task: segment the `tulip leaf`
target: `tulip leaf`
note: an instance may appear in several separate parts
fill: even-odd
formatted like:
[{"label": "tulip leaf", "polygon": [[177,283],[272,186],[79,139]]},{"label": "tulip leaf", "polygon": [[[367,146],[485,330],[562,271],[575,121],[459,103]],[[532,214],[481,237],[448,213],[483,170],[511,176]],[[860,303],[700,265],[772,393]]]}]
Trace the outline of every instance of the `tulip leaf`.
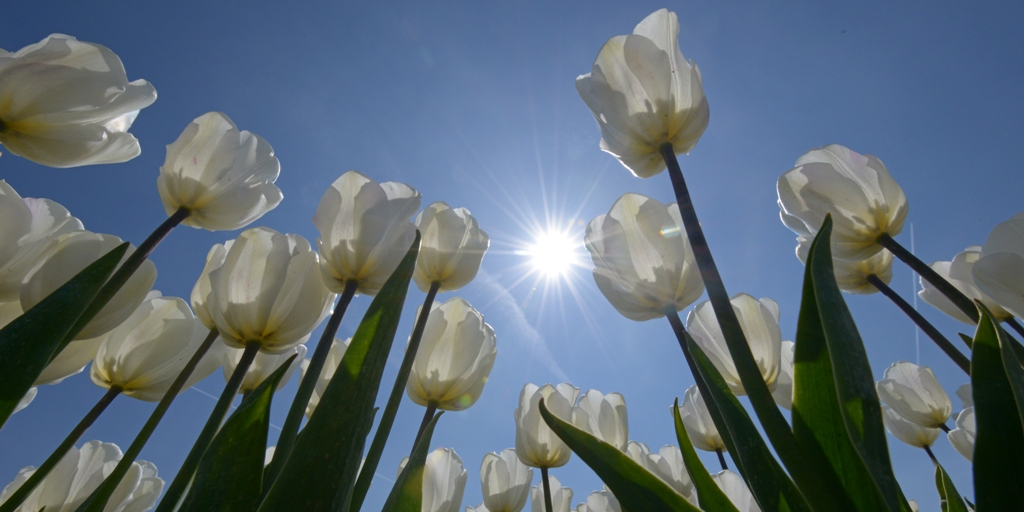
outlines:
[{"label": "tulip leaf", "polygon": [[832,504],[826,493],[821,492],[816,483],[798,489],[772,454],[745,410],[717,369],[692,338],[686,335],[687,345],[696,366],[730,433],[731,444],[727,441],[727,449],[738,462],[743,477],[762,510],[768,512],[779,510],[804,511],[812,510],[803,496],[812,491],[822,495],[819,499],[830,506],[821,510],[843,510]]},{"label": "tulip leaf", "polygon": [[541,399],[539,411],[542,417],[552,431],[598,475],[619,501],[624,512],[643,512],[674,511],[697,512],[700,511],[659,478],[649,472],[613,445],[604,442],[592,435],[551,414]]},{"label": "tulip leaf", "polygon": [[420,438],[417,442],[405,466],[399,475],[383,507],[381,512],[421,512],[422,504],[422,489],[426,458],[428,454],[432,436],[436,424],[443,412],[436,413],[424,430]]},{"label": "tulip leaf", "polygon": [[293,355],[244,399],[236,410],[227,420],[209,446],[198,467],[192,487],[178,512],[200,512],[210,510],[229,512],[249,512],[255,509],[259,504],[272,398],[279,382],[297,355]]},{"label": "tulip leaf", "polygon": [[672,409],[676,434],[682,455],[686,471],[689,475],[694,485],[701,509],[725,512],[739,512],[724,493],[714,481],[706,468],[701,462],[690,440],[679,413],[678,397]]},{"label": "tulip leaf", "polygon": [[968,512],[968,509],[949,476],[941,465],[936,464],[935,481],[940,497],[940,508],[941,512]]},{"label": "tulip leaf", "polygon": [[122,243],[84,269],[25,313],[0,330],[0,385],[0,428],[4,424],[22,398],[48,364],[66,345],[61,343],[65,338],[115,269],[128,247],[128,243]]},{"label": "tulip leaf", "polygon": [[987,309],[982,308],[981,316],[973,342],[971,370],[971,381],[977,425],[977,430],[973,460],[973,470],[977,510],[1024,510],[1024,488],[1021,484],[1024,479],[1024,427],[1022,427],[1021,412],[1015,391],[1021,385],[1006,373],[1006,367],[1015,356],[1005,331],[995,322]]},{"label": "tulip leaf", "polygon": [[292,451],[259,508],[260,512],[283,512],[295,510],[341,510],[348,501],[357,476],[366,438],[371,428],[375,401],[384,369],[397,329],[418,252],[420,237],[418,233],[405,257],[370,304],[317,408],[296,440]]}]

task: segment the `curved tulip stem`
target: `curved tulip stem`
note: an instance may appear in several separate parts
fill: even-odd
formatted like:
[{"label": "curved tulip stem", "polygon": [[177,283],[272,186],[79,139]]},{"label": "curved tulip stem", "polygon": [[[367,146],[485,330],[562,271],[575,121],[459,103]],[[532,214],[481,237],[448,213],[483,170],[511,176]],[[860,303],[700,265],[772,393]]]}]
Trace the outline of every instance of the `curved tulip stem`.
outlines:
[{"label": "curved tulip stem", "polygon": [[929,457],[935,465],[939,466],[939,463],[936,457],[930,447],[930,446],[925,445],[927,446],[923,446],[924,451],[928,454]]},{"label": "curved tulip stem", "polygon": [[109,389],[55,450],[13,494],[0,505],[0,512],[13,512],[28,496],[60,461],[104,411],[107,407],[122,391],[121,387],[114,386]]},{"label": "curved tulip stem", "polygon": [[946,355],[966,373],[970,376],[970,360],[961,352],[911,305],[875,275],[871,274],[867,276],[866,280],[888,298],[916,324],[921,330],[925,332]]},{"label": "curved tulip stem", "polygon": [[548,468],[544,467],[541,467],[542,482],[544,493],[546,512],[553,512],[553,508],[551,492],[548,473]]},{"label": "curved tulip stem", "polygon": [[880,245],[891,252],[923,278],[933,285],[976,324],[979,318],[979,312],[973,301],[921,260],[897,242],[886,232],[878,236],[877,241]]},{"label": "curved tulip stem", "polygon": [[1022,327],[1020,323],[1017,322],[1015,318],[1011,317],[1004,322],[1015,330],[1019,334],[1024,337],[1024,327]]},{"label": "curved tulip stem", "polygon": [[266,472],[263,489],[266,493],[270,488],[269,483],[273,481],[282,468],[292,449],[308,404],[315,388],[341,322],[358,288],[358,281],[350,280],[345,283],[343,291],[333,312],[326,325],[299,386],[279,436],[273,459]]},{"label": "curved tulip stem", "polygon": [[718,457],[720,463],[723,470],[728,470],[728,466],[726,462],[726,460],[723,453],[721,449],[716,449],[715,451]]},{"label": "curved tulip stem", "polygon": [[359,511],[367,493],[386,443],[405,390],[406,386],[431,307],[440,287],[440,282],[433,282],[425,297],[420,313],[417,319],[395,382],[367,454],[365,461],[354,486],[348,511],[353,512]]},{"label": "curved tulip stem", "polygon": [[[218,431],[223,420],[231,406],[249,368],[257,355],[260,346],[259,342],[248,342],[239,362],[227,383],[222,393],[195,443],[172,482],[165,492],[163,497],[156,511],[161,512],[174,510],[188,486],[205,451]],[[212,330],[209,338],[216,339],[216,331]],[[194,357],[190,364],[194,361],[198,364],[198,360]]]},{"label": "curved tulip stem", "polygon": [[949,435],[950,432],[950,428],[944,423],[943,423],[939,425],[939,428]]},{"label": "curved tulip stem", "polygon": [[423,434],[433,417],[437,409],[438,404],[434,401],[429,402],[414,441],[413,445],[414,449],[417,442],[418,443]]}]

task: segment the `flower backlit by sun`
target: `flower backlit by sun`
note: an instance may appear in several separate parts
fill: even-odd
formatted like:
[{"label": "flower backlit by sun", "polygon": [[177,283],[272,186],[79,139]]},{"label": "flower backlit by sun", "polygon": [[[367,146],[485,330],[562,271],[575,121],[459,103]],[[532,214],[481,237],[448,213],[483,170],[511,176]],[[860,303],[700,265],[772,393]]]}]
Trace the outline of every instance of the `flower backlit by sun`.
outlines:
[{"label": "flower backlit by sun", "polygon": [[532,244],[523,252],[529,257],[532,270],[541,274],[550,279],[563,277],[575,266],[580,264],[580,249],[582,245],[580,240],[568,233],[554,230],[538,233]]}]

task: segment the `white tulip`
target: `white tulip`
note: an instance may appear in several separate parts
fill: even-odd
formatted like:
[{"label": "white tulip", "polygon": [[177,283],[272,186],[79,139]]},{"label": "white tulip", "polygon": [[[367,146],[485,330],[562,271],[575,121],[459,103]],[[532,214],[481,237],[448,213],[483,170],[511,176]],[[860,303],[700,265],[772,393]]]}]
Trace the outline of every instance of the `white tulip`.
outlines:
[{"label": "white tulip", "polygon": [[176,141],[167,146],[167,153],[157,181],[160,196],[167,214],[172,216],[180,207],[190,211],[183,224],[212,231],[240,229],[253,222],[278,205],[283,197],[279,188],[274,184],[280,172],[280,164],[271,147],[264,139],[247,131],[240,131],[224,113],[211,112],[201,116],[188,125]]},{"label": "white tulip", "polygon": [[896,410],[884,405],[882,406],[883,422],[887,430],[899,440],[911,446],[921,448],[932,445],[938,437],[941,432],[939,428],[929,428],[910,421],[902,416]]},{"label": "white tulip", "polygon": [[662,9],[651,14],[637,25],[632,34],[613,37],[601,48],[590,73],[576,78],[576,89],[592,112],[601,130],[601,149],[613,155],[636,176],[646,178],[659,173],[666,167],[658,150],[663,144],[671,143],[675,154],[690,152],[708,126],[709,108],[703,92],[700,70],[694,62],[685,60],[678,45],[679,23],[675,13]]},{"label": "white tulip", "polygon": [[[57,384],[67,377],[80,373],[89,362],[95,357],[101,338],[73,341],[52,360],[34,382],[33,386],[45,384]],[[20,302],[13,301],[11,302],[0,302],[0,328],[4,327],[12,321],[23,314]],[[34,398],[34,388],[30,392]],[[25,404],[32,401],[29,398]]]},{"label": "white tulip", "polygon": [[[748,294],[740,293],[729,299],[761,375],[770,390],[775,388],[780,368],[782,336],[779,324],[779,311],[778,304],[770,298],[757,299]],[[710,301],[705,301],[698,304],[687,317],[687,330],[696,342],[722,375],[732,391],[738,396],[746,393]]]},{"label": "white tulip", "polygon": [[211,272],[219,268],[223,265],[228,251],[233,243],[233,239],[221,244],[214,244],[208,253],[205,266],[192,291],[190,297],[191,306],[195,314],[206,327],[211,330],[217,328],[210,313],[207,302],[212,288],[210,277]]},{"label": "white tulip", "polygon": [[795,391],[794,382],[794,362],[795,344],[790,341],[783,341],[781,346],[780,357],[780,369],[775,388],[771,393],[777,405],[791,411]]},{"label": "white tulip", "polygon": [[278,353],[286,351],[297,345],[330,313],[335,295],[325,287],[319,274],[317,254],[302,236],[290,234],[283,234],[266,227],[257,227],[242,232],[227,251],[224,264],[210,273],[211,291],[208,298],[209,312],[225,343],[236,348],[244,348],[249,343],[259,343],[261,352]]},{"label": "white tulip", "polygon": [[126,162],[141,153],[138,141],[128,131],[140,110],[153,103],[157,96],[155,89],[145,80],[128,81],[123,65],[117,55],[104,46],[80,41],[68,35],[54,34],[39,42],[10,53],[0,50],[0,141],[10,152],[44,165],[63,168],[95,164]]},{"label": "white tulip", "polygon": [[[125,395],[145,401],[157,401],[161,399],[207,336],[209,332],[193,314],[184,300],[174,297],[156,297],[144,301],[126,321],[102,337],[90,374],[94,383],[104,388],[120,387]],[[182,391],[210,375],[219,366],[223,348],[222,344],[215,344],[200,361],[184,385]]]},{"label": "white tulip", "polygon": [[542,387],[529,383],[524,386],[519,398],[519,404],[514,413],[516,428],[516,453],[522,463],[528,466],[543,468],[553,468],[565,465],[571,457],[571,450],[546,424],[540,414],[539,401],[544,398],[546,408],[553,415],[565,421],[571,421],[572,409],[579,395],[579,389],[567,383],[562,383],[555,386],[547,384]]},{"label": "white tulip", "polygon": [[761,511],[747,485],[739,475],[729,470],[724,470],[711,476],[716,484],[724,493],[739,512],[761,512]]},{"label": "white tulip", "polygon": [[692,501],[694,497],[692,493],[693,485],[685,466],[680,448],[674,445],[665,445],[656,453],[651,453],[647,456],[650,462],[647,468],[681,495]]},{"label": "white tulip", "polygon": [[427,455],[423,474],[422,497],[422,512],[459,512],[468,476],[461,459],[453,449],[447,448],[438,448]]},{"label": "white tulip", "polygon": [[704,286],[676,204],[665,205],[653,199],[638,194],[626,193],[615,202],[607,215],[599,215],[588,224],[585,237],[585,245],[590,253],[595,267],[593,275],[599,289],[618,312],[631,320],[640,321],[663,317],[669,312],[680,311],[695,301],[703,294]]},{"label": "white tulip", "polygon": [[[100,234],[84,231],[71,231],[50,241],[42,252],[41,261],[27,274],[19,291],[22,308],[26,311],[41,301],[89,265],[122,243],[121,239],[112,235]],[[74,339],[81,340],[97,337],[110,331],[132,314],[145,298],[156,279],[157,271],[151,260],[147,258],[120,289]],[[136,250],[131,244],[121,260],[121,265]]]},{"label": "white tulip", "polygon": [[962,385],[957,389],[955,393],[961,401],[963,408],[973,407],[974,405],[972,387],[970,383]]},{"label": "white tulip", "polygon": [[466,506],[465,512],[490,512],[486,506],[486,505],[482,503],[474,507],[470,506]]},{"label": "white tulip", "polygon": [[[552,512],[570,512],[572,496],[573,492],[571,488],[562,486],[558,479],[553,476],[549,476],[549,484],[551,492]],[[539,485],[531,487],[531,508],[532,512],[547,512],[545,503],[543,483]]]},{"label": "white tulip", "polygon": [[1008,313],[1020,318],[1024,318],[1024,272],[1020,271],[1024,268],[1024,211],[998,225],[993,229],[982,248],[982,258],[977,261],[972,270],[974,281],[980,290],[1000,304]]},{"label": "white tulip", "polygon": [[714,424],[705,402],[695,384],[686,390],[682,403],[679,407],[679,412],[683,423],[691,442],[696,448],[706,451],[727,451],[723,440]]},{"label": "white tulip", "polygon": [[952,404],[949,397],[938,382],[930,368],[903,361],[894,363],[885,371],[883,379],[877,382],[876,389],[881,400],[902,417],[907,420],[927,428],[938,428],[946,422],[952,411]]},{"label": "white tulip", "polygon": [[498,453],[489,453],[484,456],[480,470],[480,477],[482,486],[483,504],[488,512],[519,512],[524,508],[529,496],[530,487],[533,477],[533,470],[520,461],[514,449],[510,448]]},{"label": "white tulip", "polygon": [[[980,300],[1000,321],[1012,316],[994,300],[985,294],[976,286],[972,272],[974,265],[982,256],[982,246],[971,246],[955,256],[952,261],[938,261],[929,266],[962,293],[972,300]],[[969,325],[974,325],[975,321],[970,318],[956,306],[940,291],[924,278],[920,278],[921,290],[917,293],[921,299],[952,318]]]},{"label": "white tulip", "polygon": [[[122,456],[121,450],[114,444],[91,441],[84,444],[81,449],[72,447],[14,512],[38,512],[45,508],[45,512],[73,512],[81,505],[115,467]],[[132,463],[129,470],[115,489],[103,511],[108,512],[143,512],[152,508],[163,489],[164,481],[157,476],[157,469],[152,463],[140,460]],[[29,466],[20,470],[13,482],[5,487],[0,496],[0,504],[5,501],[32,476],[37,468]]]},{"label": "white tulip", "polygon": [[441,304],[435,302],[429,314],[407,384],[407,394],[413,402],[423,406],[433,405],[442,410],[460,411],[471,407],[480,396],[494,363],[496,355],[496,339],[492,327],[484,322],[484,317],[464,299],[456,297]]},{"label": "white tulip", "polygon": [[415,238],[415,228],[409,219],[420,207],[421,194],[404,183],[386,182],[381,184],[356,171],[349,171],[337,179],[326,191],[320,202],[313,220],[320,234],[317,244],[321,259],[320,267],[325,284],[334,292],[341,293],[349,280],[358,283],[357,292],[374,296],[398,266]]},{"label": "white tulip", "polygon": [[14,409],[11,414],[16,413],[30,405],[36,396],[38,391],[38,387],[32,386],[26,393],[16,405]]},{"label": "white tulip", "polygon": [[625,401],[621,394],[612,392],[606,395],[595,389],[591,389],[581,396],[577,405],[572,410],[572,422],[575,426],[624,451],[628,442],[628,416]]},{"label": "white tulip", "polygon": [[[271,376],[289,357],[296,356],[288,367],[278,384],[276,390],[282,389],[288,382],[295,371],[301,364],[307,351],[306,344],[300,344],[284,352],[277,354],[270,354],[258,353],[248,369],[239,388],[238,393],[245,394],[255,390],[262,382]],[[228,348],[222,353],[221,362],[225,381],[229,380],[242,358],[244,350]],[[304,337],[307,342],[309,336]]]},{"label": "white tulip", "polygon": [[649,447],[645,444],[641,442],[633,440],[629,440],[624,451],[628,457],[638,464],[645,468],[649,468],[651,464],[650,458],[649,457],[651,453]]},{"label": "white tulip", "polygon": [[919,512],[919,506],[916,500],[910,499],[912,500],[908,500],[908,504],[910,508],[911,512]]},{"label": "white tulip", "polygon": [[610,491],[604,490],[596,491],[589,494],[585,502],[577,505],[575,512],[621,512],[621,506],[616,498]]},{"label": "white tulip", "polygon": [[[323,368],[316,383],[305,412],[306,417],[310,418],[313,414],[318,404],[340,363],[351,341],[351,338],[344,340],[335,337],[325,359]],[[300,381],[305,377],[310,361],[309,359],[303,359],[301,363],[301,370]]]},{"label": "white tulip", "polygon": [[833,227],[831,238],[833,258],[852,261],[865,260],[882,250],[876,239],[884,233],[894,237],[901,231],[908,212],[906,196],[879,159],[871,155],[862,155],[840,145],[834,144],[807,152],[797,160],[795,167],[781,176],[777,184],[778,202],[783,223],[798,235],[798,243],[810,244],[828,213],[832,213]]},{"label": "white tulip", "polygon": [[489,246],[489,238],[486,232],[480,229],[476,220],[466,208],[452,208],[443,202],[436,202],[429,205],[415,217],[415,225],[421,233],[421,244],[413,278],[420,289],[426,293],[434,282],[440,283],[439,291],[453,291],[463,287],[473,280],[479,269],[483,257]]},{"label": "white tulip", "polygon": [[[849,293],[858,294],[871,294],[880,291],[868,281],[868,276],[873,275],[888,286],[892,279],[892,267],[894,260],[893,254],[885,249],[865,259],[860,259],[851,261],[833,258],[833,273],[840,289]],[[797,255],[801,262],[806,264],[806,259],[810,248],[811,240],[807,240],[798,244]]]},{"label": "white tulip", "polygon": [[956,420],[956,428],[950,431],[947,436],[950,443],[957,451],[969,461],[973,461],[973,455],[977,430],[977,425],[975,415],[975,408],[972,406],[966,408],[957,415]]}]

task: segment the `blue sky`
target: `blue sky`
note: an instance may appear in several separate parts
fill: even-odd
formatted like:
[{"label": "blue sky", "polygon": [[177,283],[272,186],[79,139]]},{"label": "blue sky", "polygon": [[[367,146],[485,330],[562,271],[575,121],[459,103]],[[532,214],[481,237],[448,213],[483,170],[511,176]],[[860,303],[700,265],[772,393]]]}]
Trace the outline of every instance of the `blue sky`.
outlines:
[{"label": "blue sky", "polygon": [[[108,46],[122,58],[130,79],[145,78],[157,88],[159,100],[141,113],[131,131],[142,141],[142,156],[126,164],[62,170],[45,168],[6,153],[0,160],[0,175],[25,197],[49,197],[64,205],[89,228],[140,243],[165,217],[154,185],[165,148],[192,119],[210,110],[225,111],[238,125],[267,139],[280,159],[284,202],[257,223],[316,239],[311,218],[325,188],[344,171],[355,168],[379,181],[400,180],[422,192],[424,205],[437,200],[469,208],[493,242],[477,279],[458,293],[480,309],[496,330],[499,354],[482,400],[466,412],[444,415],[433,444],[456,448],[470,473],[464,506],[480,503],[478,468],[484,453],[514,446],[513,410],[523,383],[568,380],[580,388],[622,392],[629,404],[631,437],[655,448],[675,441],[667,406],[693,382],[666,321],[633,322],[618,315],[599,293],[586,268],[578,268],[568,281],[519,280],[530,268],[521,252],[539,226],[574,226],[582,249],[582,227],[627,191],[673,201],[666,174],[640,181],[598,149],[599,131],[573,86],[575,76],[588,72],[600,46],[662,6],[679,13],[681,51],[700,66],[711,111],[710,127],[691,154],[680,159],[699,214],[729,291],[776,298],[781,307],[784,338],[793,338],[803,268],[793,254],[796,237],[778,221],[775,180],[809,149],[835,142],[880,157],[906,192],[911,206],[908,227],[897,239],[910,247],[912,223],[915,251],[926,261],[949,259],[967,246],[982,243],[991,228],[1021,210],[1021,171],[1016,152],[1024,126],[1024,100],[1019,93],[1024,70],[1024,5],[992,2],[956,3],[681,2],[668,4],[639,2],[446,2],[442,8],[413,2],[360,6],[343,3],[199,2],[28,2],[7,4],[0,22],[0,47],[12,51],[57,32]],[[0,485],[6,485],[23,465],[38,465],[102,394],[85,373],[41,390],[33,405],[13,417],[0,435]],[[892,361],[918,359],[913,325],[880,295],[848,297],[878,377]],[[171,478],[215,401],[197,390],[181,395],[141,456]],[[168,295],[188,296],[210,245],[237,235],[182,228],[175,230],[153,255],[159,274],[156,287]],[[405,400],[365,509],[378,510],[417,428],[423,410]],[[928,510],[938,509],[931,464],[924,453],[889,438],[895,467],[906,494]],[[154,405],[120,397],[85,437],[127,446]],[[597,477],[576,458],[552,473],[575,491],[574,505],[601,485]],[[923,335],[919,362],[932,366],[949,394],[966,379]],[[961,490],[971,489],[970,467],[940,438],[935,451]],[[383,382],[389,390],[420,294],[414,287]],[[949,336],[970,330],[922,303],[920,310]],[[357,296],[338,334],[350,336],[370,299]],[[275,401],[274,423],[280,425],[296,385],[293,380]],[[913,277],[897,262],[893,286],[909,300]],[[224,383],[217,372],[196,388],[216,396]]]}]

